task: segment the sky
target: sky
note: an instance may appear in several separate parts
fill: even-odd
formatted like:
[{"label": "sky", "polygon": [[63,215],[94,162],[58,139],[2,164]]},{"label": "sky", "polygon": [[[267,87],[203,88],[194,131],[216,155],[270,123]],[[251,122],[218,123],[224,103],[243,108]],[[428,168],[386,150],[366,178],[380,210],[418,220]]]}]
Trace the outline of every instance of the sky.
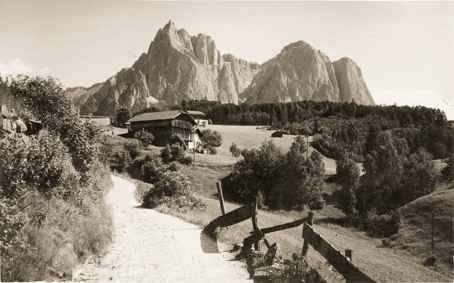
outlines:
[{"label": "sky", "polygon": [[105,81],[123,68],[130,67],[142,53],[146,53],[158,30],[163,27],[171,20],[178,29],[184,28],[191,35],[203,33],[212,37],[221,53],[231,53],[240,58],[263,63],[280,53],[284,46],[302,39],[324,53],[333,61],[345,57],[353,59],[361,69],[365,81],[377,104],[418,105],[442,109],[450,120],[454,120],[454,1],[438,2],[377,2],[373,1],[351,2],[302,1],[282,2],[229,2],[207,1],[203,2],[109,1],[20,1],[0,0],[0,74],[4,76],[22,74],[33,76],[51,76],[59,79],[65,87],[88,86]]}]

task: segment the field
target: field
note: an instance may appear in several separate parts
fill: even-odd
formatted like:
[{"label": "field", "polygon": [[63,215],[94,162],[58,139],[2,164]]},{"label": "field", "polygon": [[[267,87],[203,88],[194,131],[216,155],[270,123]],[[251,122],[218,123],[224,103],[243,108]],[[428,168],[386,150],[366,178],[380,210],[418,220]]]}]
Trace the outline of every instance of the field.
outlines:
[{"label": "field", "polygon": [[[270,136],[274,131],[263,130],[259,129],[255,126],[237,126],[215,125],[209,125],[205,128],[221,132],[223,139],[222,145],[218,149],[218,155],[198,154],[196,156],[196,165],[206,165],[210,166],[217,165],[233,165],[236,161],[229,151],[229,148],[233,141],[240,149],[259,148],[261,144],[266,140],[273,140],[273,142],[285,152],[289,150],[289,148],[295,137],[294,135],[285,135],[281,138],[275,138]],[[326,174],[330,175],[335,174],[335,161],[329,158],[323,157],[323,160],[325,164]],[[309,155],[315,150],[309,145]],[[312,142],[312,137],[309,137],[309,142]]]},{"label": "field", "polygon": [[[452,255],[452,233],[450,243],[439,243],[435,246],[446,251],[445,255],[435,267],[427,267],[423,265],[424,260],[430,252],[422,255],[418,254],[419,240],[417,235],[411,235],[413,245],[404,242],[409,238],[408,234],[415,232],[408,224],[410,220],[406,218],[405,225],[395,240],[396,245],[392,248],[383,247],[382,239],[368,237],[365,233],[352,228],[346,228],[332,224],[325,224],[319,220],[328,217],[343,217],[342,212],[329,203],[322,211],[315,211],[315,220],[314,229],[340,251],[347,249],[353,250],[353,263],[373,278],[381,282],[452,282],[452,272],[447,269],[449,263],[447,257]],[[203,213],[191,211],[182,213],[162,208],[163,212],[170,213],[188,221],[202,226],[206,225],[215,218],[221,215],[216,190],[216,182],[230,173],[231,167],[236,161],[229,151],[230,143],[235,142],[239,148],[258,148],[265,139],[271,139],[286,152],[293,140],[294,136],[286,135],[282,138],[271,138],[271,131],[260,130],[253,126],[231,126],[209,125],[207,128],[220,132],[223,137],[223,142],[216,155],[201,154],[197,153],[195,167],[189,166],[181,166],[181,171],[188,176],[194,188],[195,193],[203,199],[207,205],[207,211]],[[300,254],[303,243],[301,235],[302,228],[298,227],[266,235],[270,243],[278,243],[284,258],[291,258],[292,253]],[[258,218],[258,226],[263,228],[285,223],[307,216],[307,211],[302,212],[288,211],[266,211],[260,210]],[[248,236],[253,227],[251,221],[244,221],[221,231],[218,236],[221,241],[228,247],[234,244],[241,244],[243,239]],[[332,282],[339,282],[340,277],[321,255],[310,248],[308,255],[308,260],[311,265],[318,268],[323,276]],[[447,197],[453,200],[452,189],[445,188],[437,191],[440,195],[433,195],[434,199],[441,199]],[[335,174],[335,161],[324,157],[327,175]],[[446,212],[450,210],[452,218],[452,204],[451,209],[446,210],[445,206],[437,219],[442,220],[452,226],[452,219]],[[226,202],[226,208],[229,212],[240,205]],[[422,221],[427,224],[426,216]],[[315,150],[310,147],[309,152]],[[263,249],[267,248],[262,244]]]}]

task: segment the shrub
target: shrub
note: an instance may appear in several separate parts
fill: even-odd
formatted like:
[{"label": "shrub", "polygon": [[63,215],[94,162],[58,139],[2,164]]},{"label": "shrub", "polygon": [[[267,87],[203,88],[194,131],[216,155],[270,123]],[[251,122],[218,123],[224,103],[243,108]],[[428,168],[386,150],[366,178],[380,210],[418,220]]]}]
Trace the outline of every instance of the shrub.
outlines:
[{"label": "shrub", "polygon": [[283,137],[283,133],[281,131],[277,131],[271,134],[273,135],[270,136],[274,137],[277,137],[282,138]]},{"label": "shrub", "polygon": [[362,223],[364,228],[368,231],[371,236],[382,237],[389,237],[393,235],[398,233],[399,229],[402,225],[402,216],[397,212],[393,212],[389,214],[378,215],[373,212],[368,212],[367,218]]},{"label": "shrub", "polygon": [[434,266],[436,262],[439,259],[435,256],[431,256],[427,257],[423,263],[424,266]]},{"label": "shrub", "polygon": [[238,147],[233,141],[229,149],[230,153],[232,153],[232,157],[238,158],[240,156],[241,152],[241,151]]},{"label": "shrub", "polygon": [[222,144],[222,136],[219,132],[210,130],[211,129],[204,129],[206,130],[202,130],[203,137],[202,135],[201,140],[209,145],[209,146],[214,147],[220,147]]},{"label": "shrub", "polygon": [[134,134],[134,138],[140,141],[142,145],[142,146],[146,147],[152,144],[153,140],[154,140],[154,136],[150,133],[142,129],[142,130],[137,132]]},{"label": "shrub", "polygon": [[142,178],[144,181],[149,183],[153,183],[164,173],[165,169],[163,166],[162,162],[158,159],[154,159],[147,162],[141,166],[141,172]]},{"label": "shrub", "polygon": [[185,142],[181,135],[177,134],[174,134],[167,139],[167,144],[170,145],[175,145],[175,144],[182,148],[183,148],[184,152],[187,148]]},{"label": "shrub", "polygon": [[124,144],[124,147],[128,152],[131,158],[134,159],[140,154],[141,146],[140,142],[138,140],[130,139],[131,140],[127,140]]},{"label": "shrub", "polygon": [[208,147],[208,150],[209,154],[214,155],[218,154],[217,153],[217,149],[213,147]]},{"label": "shrub", "polygon": [[123,108],[118,109],[117,113],[116,114],[116,124],[120,127],[125,127],[125,124],[128,120],[132,118],[131,114],[128,108],[123,107]]},{"label": "shrub", "polygon": [[174,172],[166,172],[161,175],[155,184],[144,196],[142,205],[145,207],[154,208],[164,204],[170,207],[175,205],[179,208],[196,209],[205,209],[205,204],[193,194],[191,186],[186,175],[180,172],[176,171]]},{"label": "shrub", "polygon": [[178,163],[177,162],[173,162],[168,166],[167,170],[172,172],[179,171],[180,171],[180,167]]},{"label": "shrub", "polygon": [[164,162],[166,163],[176,161],[178,161],[184,158],[185,152],[184,147],[181,146],[177,143],[171,145],[167,143],[166,147],[161,150],[161,158],[162,156]]},{"label": "shrub", "polygon": [[114,164],[113,169],[115,169],[120,173],[125,171],[131,163],[132,162],[131,158],[130,153],[125,150],[121,150],[123,151],[118,151],[114,153],[114,157],[113,157],[115,165]]},{"label": "shrub", "polygon": [[271,282],[286,282],[290,283],[295,282],[295,283],[300,282],[326,282],[314,268],[310,267],[305,259],[294,254],[294,260],[284,260],[284,261],[279,271],[271,272],[270,276]]},{"label": "shrub", "polygon": [[191,165],[193,162],[193,160],[191,156],[183,156],[185,157],[181,157],[178,161],[182,164],[187,165]]},{"label": "shrub", "polygon": [[[21,139],[10,138],[0,141],[0,215],[1,278],[5,281],[51,281],[53,274],[62,275],[64,280],[70,279],[71,272],[78,260],[84,260],[91,254],[98,254],[110,242],[111,230],[111,219],[102,197],[110,183],[110,177],[101,164],[99,157],[99,127],[91,122],[79,120],[70,100],[64,95],[62,86],[55,79],[32,78],[19,76],[9,87],[14,97],[37,119],[41,120],[47,131],[42,131],[36,139],[30,139],[26,146]],[[61,256],[63,247],[69,256]]]}]

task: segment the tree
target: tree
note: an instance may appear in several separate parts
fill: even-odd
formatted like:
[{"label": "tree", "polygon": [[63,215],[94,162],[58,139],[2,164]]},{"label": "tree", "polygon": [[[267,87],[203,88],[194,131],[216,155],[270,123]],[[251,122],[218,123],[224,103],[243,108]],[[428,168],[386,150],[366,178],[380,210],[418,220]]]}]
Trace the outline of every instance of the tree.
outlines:
[{"label": "tree", "polygon": [[222,136],[219,132],[215,131],[213,131],[210,129],[204,129],[206,130],[202,130],[202,135],[201,140],[207,144],[208,146],[215,147],[220,147],[222,144]]},{"label": "tree", "polygon": [[359,183],[360,172],[359,169],[354,161],[345,157],[336,161],[336,174],[339,185],[340,184],[341,188],[338,194],[338,203],[343,212],[347,215],[352,215],[356,213],[356,191],[358,187]]},{"label": "tree", "polygon": [[37,77],[31,78],[27,76],[19,76],[12,81],[10,87],[11,93],[15,98],[20,100],[23,106],[42,122],[43,126],[48,129],[50,133],[58,136],[65,146],[67,146],[75,169],[82,174],[81,182],[88,182],[90,178],[90,173],[98,160],[100,144],[99,139],[100,135],[99,126],[92,122],[79,119],[70,99],[64,94],[62,85],[59,81],[50,77],[46,78]]},{"label": "tree", "polygon": [[130,119],[132,118],[130,111],[128,108],[127,108],[124,107],[117,110],[116,120],[117,124],[121,127],[125,127],[125,123]]},{"label": "tree", "polygon": [[442,169],[441,173],[444,179],[448,182],[454,182],[454,154],[450,154],[446,160],[447,165]]},{"label": "tree", "polygon": [[241,151],[233,141],[229,149],[229,151],[232,153],[232,157],[235,157],[237,160],[240,155],[241,155]]},{"label": "tree", "polygon": [[417,152],[411,154],[404,162],[404,177],[402,180],[402,188],[400,191],[400,197],[398,197],[402,204],[407,203],[415,199],[426,195],[434,191],[436,187],[438,176],[435,165],[432,161],[433,159],[432,155],[423,148],[419,148]]},{"label": "tree", "polygon": [[399,155],[395,145],[394,140],[389,131],[378,133],[376,140],[376,149],[366,156],[363,165],[363,169],[366,173],[363,178],[364,182],[363,188],[357,198],[362,198],[361,204],[364,204],[362,213],[366,214],[366,210],[371,210],[376,209],[379,214],[386,213],[396,208],[396,200],[392,195],[399,190],[400,181],[403,177],[404,170],[403,166],[405,157]]}]

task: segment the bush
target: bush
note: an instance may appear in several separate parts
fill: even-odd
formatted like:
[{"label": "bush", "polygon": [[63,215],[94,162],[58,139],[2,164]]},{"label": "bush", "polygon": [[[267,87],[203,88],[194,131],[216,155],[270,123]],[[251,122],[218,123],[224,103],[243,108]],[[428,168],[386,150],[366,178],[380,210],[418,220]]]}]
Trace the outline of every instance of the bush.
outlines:
[{"label": "bush", "polygon": [[402,225],[402,216],[397,212],[393,212],[389,214],[378,215],[373,212],[369,212],[366,219],[362,223],[364,228],[368,231],[371,236],[380,237],[390,237],[393,235],[398,233],[399,229]]},{"label": "bush", "polygon": [[102,166],[99,157],[99,127],[93,123],[79,120],[70,100],[66,97],[60,84],[54,79],[19,77],[9,87],[17,101],[21,101],[26,110],[33,114],[33,118],[41,120],[47,131],[42,131],[36,139],[30,139],[26,146],[22,140],[13,138],[0,141],[0,217],[1,277],[3,281],[55,281],[54,274],[65,280],[71,279],[71,271],[79,260],[83,261],[91,254],[99,255],[111,239],[111,218],[105,205],[103,195],[110,184],[110,176]]},{"label": "bush", "polygon": [[184,158],[185,152],[184,148],[178,144],[176,143],[171,145],[167,143],[166,147],[161,150],[161,156],[163,159],[164,163],[170,163],[168,162],[178,161]]},{"label": "bush", "polygon": [[154,159],[147,162],[141,166],[141,171],[142,179],[146,182],[150,183],[154,183],[164,172],[165,171],[162,162],[158,159]]},{"label": "bush", "polygon": [[118,125],[120,127],[125,127],[125,123],[130,119],[132,118],[132,116],[128,108],[123,107],[123,108],[118,109],[116,115],[116,125]]},{"label": "bush", "polygon": [[134,134],[134,138],[140,141],[142,145],[142,146],[146,147],[152,144],[153,140],[154,140],[154,136],[150,133],[142,129],[142,130],[137,132]]},{"label": "bush", "polygon": [[230,153],[232,153],[232,157],[238,158],[241,154],[241,150],[238,147],[233,141],[229,149]]},{"label": "bush", "polygon": [[187,147],[184,140],[181,135],[177,134],[174,134],[168,138],[166,144],[171,145],[171,146],[176,144],[177,145],[182,148],[184,152],[187,148]]},{"label": "bush", "polygon": [[138,140],[130,139],[131,140],[127,140],[124,144],[124,148],[128,151],[131,158],[134,159],[140,154],[141,146],[140,142]]},{"label": "bush", "polygon": [[423,263],[424,266],[434,266],[436,262],[439,259],[435,256],[431,256],[427,257]]},{"label": "bush", "polygon": [[294,260],[284,260],[284,261],[279,271],[271,272],[270,276],[271,282],[285,282],[289,283],[296,282],[294,283],[305,282],[320,282],[318,283],[326,282],[314,268],[310,267],[305,259],[294,254]]},{"label": "bush", "polygon": [[183,156],[185,157],[181,157],[178,161],[182,164],[187,165],[191,165],[193,162],[193,160],[191,156]]},{"label": "bush", "polygon": [[217,149],[213,147],[208,147],[208,150],[209,154],[213,155],[217,155]]},{"label": "bush", "polygon": [[[180,171],[180,167],[178,163],[177,162],[173,162],[168,166],[167,170],[172,172],[179,171]],[[191,160],[192,162],[192,159]]]},{"label": "bush", "polygon": [[273,135],[270,136],[274,137],[277,137],[282,138],[283,137],[283,133],[281,131],[277,131],[271,134]]},{"label": "bush", "polygon": [[206,130],[202,130],[202,134],[201,140],[211,147],[220,147],[222,144],[222,136],[219,132],[210,130],[211,129],[204,129]]},{"label": "bush", "polygon": [[121,173],[125,171],[131,163],[132,162],[131,158],[130,153],[125,150],[121,150],[123,151],[119,151],[115,152],[113,157],[115,165],[111,167]]},{"label": "bush", "polygon": [[154,208],[162,205],[166,205],[170,207],[177,206],[178,208],[191,209],[205,209],[205,204],[193,194],[191,186],[186,175],[180,172],[177,171],[173,172],[166,172],[161,175],[153,187],[144,195],[142,206],[150,208]]}]

